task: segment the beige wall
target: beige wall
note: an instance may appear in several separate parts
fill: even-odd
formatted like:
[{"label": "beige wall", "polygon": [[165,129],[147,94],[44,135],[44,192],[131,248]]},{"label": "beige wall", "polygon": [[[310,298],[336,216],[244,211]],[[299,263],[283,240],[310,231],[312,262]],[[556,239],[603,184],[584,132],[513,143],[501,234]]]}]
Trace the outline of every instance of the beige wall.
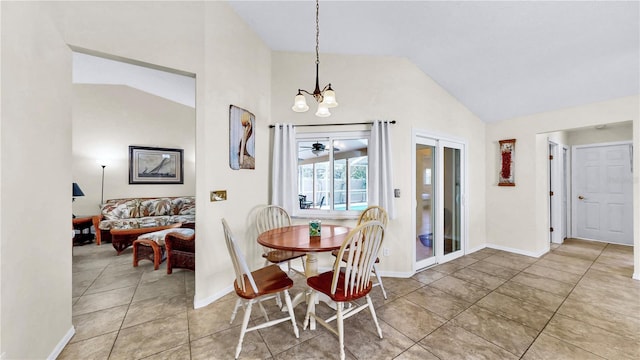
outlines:
[{"label": "beige wall", "polygon": [[[467,198],[469,206],[469,249],[483,247],[485,243],[485,151],[485,124],[408,60],[403,58],[321,54],[320,79],[322,86],[330,81],[337,95],[339,106],[331,110],[333,116],[324,119],[316,117],[313,100],[308,99],[311,110],[305,113],[295,113],[290,110],[298,88],[313,89],[315,74],[313,54],[274,52],[272,59],[272,122],[290,122],[295,124],[364,122],[377,119],[397,121],[392,130],[394,173],[393,186],[400,189],[402,197],[395,199],[396,218],[390,221],[384,247],[389,247],[391,256],[383,258],[379,269],[387,275],[408,276],[413,274],[415,238],[414,233],[414,217],[415,198],[411,192],[414,181],[412,155],[414,151],[412,135],[413,130],[459,139],[467,144],[469,193]],[[316,127],[312,128],[298,127],[299,132],[347,130],[360,127],[349,127],[335,128]]]},{"label": "beige wall", "polygon": [[[163,2],[161,6],[153,2],[107,2],[2,3],[2,162],[1,291],[1,350],[7,358],[43,358],[57,355],[72,333],[71,316],[71,189],[72,176],[71,83],[71,51],[68,45],[158,65],[196,74],[196,166],[198,170],[196,181],[198,245],[195,304],[204,305],[227,291],[233,275],[222,237],[220,217],[227,216],[233,229],[242,237],[248,215],[255,204],[267,202],[267,183],[255,179],[266,179],[268,172],[268,120],[270,112],[270,51],[225,2]],[[228,162],[228,113],[230,103],[248,109],[256,115],[256,170],[231,171]],[[208,192],[227,188],[229,201],[210,204]],[[254,247],[253,239],[246,239],[244,247]]]},{"label": "beige wall", "polygon": [[[116,85],[98,85],[74,84],[73,89],[72,155],[73,153],[72,168],[73,180],[79,184],[85,195],[76,199],[72,206],[75,215],[87,215],[98,214],[101,195],[102,168],[98,162],[106,164],[104,182],[104,199],[130,197],[145,197],[195,195],[195,109],[126,86]],[[145,185],[141,184],[129,185],[129,167],[128,150],[129,145],[184,149],[184,184],[165,185],[161,184]]]},{"label": "beige wall", "polygon": [[567,144],[572,145],[581,145],[597,143],[602,143],[624,141],[632,141],[633,137],[633,125],[631,121],[611,124],[599,129],[592,127],[578,129],[567,132]]},{"label": "beige wall", "polygon": [[[71,52],[67,44],[196,74],[196,182],[198,243],[195,305],[204,305],[227,292],[233,275],[222,238],[220,218],[226,217],[254,265],[260,261],[250,220],[257,205],[268,203],[270,122],[316,123],[328,120],[316,118],[312,112],[297,115],[289,110],[297,87],[313,87],[313,54],[272,53],[226,3],[218,2],[125,2],[102,2],[2,3],[2,121],[0,129],[1,183],[0,224],[0,351],[7,358],[43,358],[57,354],[71,333],[71,259],[70,232],[72,165],[72,123]],[[412,153],[412,131],[418,131],[458,139],[467,143],[469,226],[469,249],[480,248],[487,243],[534,255],[546,250],[546,160],[547,144],[537,140],[536,134],[609,122],[634,120],[635,168],[639,168],[638,96],[486,125],[405,58],[322,55],[321,81],[331,81],[342,105],[334,110],[330,122],[369,121],[375,119],[398,120],[393,129],[395,185],[404,195],[396,200],[397,218],[391,221],[387,240],[392,255],[381,263],[381,270],[390,274],[411,274],[413,238]],[[244,108],[256,114],[256,169],[235,171],[229,168],[228,113],[230,103]],[[516,187],[507,189],[496,187],[497,141],[504,138],[517,138]],[[209,203],[209,190],[227,189],[228,201]],[[634,175],[635,212],[639,208],[637,171]],[[636,215],[634,231],[637,250],[640,224]]]},{"label": "beige wall", "polygon": [[[538,136],[538,134],[588,127],[602,124],[632,121],[634,130],[634,164],[637,169],[640,148],[637,129],[640,124],[640,105],[638,96],[623,98],[493,123],[487,124],[487,199],[486,203],[487,219],[487,243],[491,246],[510,250],[534,256],[543,254],[549,249],[548,218],[548,147],[547,136]],[[498,140],[516,137],[515,174],[516,187],[497,187],[497,176],[499,167],[498,148]],[[636,275],[638,274],[640,241],[638,217],[638,195],[640,191],[638,184],[638,171],[634,175],[634,234]]]},{"label": "beige wall", "polygon": [[52,4],[2,2],[2,72],[1,76],[2,102],[0,151],[1,155],[0,222],[1,293],[0,302],[0,354],[7,359],[41,359],[47,357],[59,344],[72,335],[71,310],[71,152],[71,54],[48,15]]}]

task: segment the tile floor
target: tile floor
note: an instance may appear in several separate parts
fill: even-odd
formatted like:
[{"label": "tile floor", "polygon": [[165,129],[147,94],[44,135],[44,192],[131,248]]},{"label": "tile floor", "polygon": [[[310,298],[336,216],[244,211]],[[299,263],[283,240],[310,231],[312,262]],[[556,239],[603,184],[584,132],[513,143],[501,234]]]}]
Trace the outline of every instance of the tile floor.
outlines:
[{"label": "tile floor", "polygon": [[[640,281],[631,280],[633,264],[631,247],[569,239],[538,260],[488,248],[421,272],[409,279],[383,278],[389,297],[386,301],[376,287],[372,293],[384,339],[378,339],[369,313],[365,311],[345,321],[347,359],[640,359]],[[178,270],[167,276],[164,265],[157,272],[147,260],[137,268],[132,267],[130,249],[118,257],[110,244],[101,246],[87,245],[73,248],[73,317],[76,333],[58,359],[232,359],[238,338],[241,315],[229,325],[230,313],[235,301],[235,294],[230,294],[204,308],[193,310],[194,276],[193,272]],[[277,326],[249,333],[245,339],[240,359],[337,359],[337,338],[325,329],[301,331],[299,340],[294,337],[290,324],[286,322]],[[295,275],[294,294],[304,288],[304,278]],[[296,314],[300,324],[304,316],[304,306],[297,306]],[[317,311],[329,313],[329,309],[321,304]],[[276,313],[277,309],[269,302],[268,311]]]}]

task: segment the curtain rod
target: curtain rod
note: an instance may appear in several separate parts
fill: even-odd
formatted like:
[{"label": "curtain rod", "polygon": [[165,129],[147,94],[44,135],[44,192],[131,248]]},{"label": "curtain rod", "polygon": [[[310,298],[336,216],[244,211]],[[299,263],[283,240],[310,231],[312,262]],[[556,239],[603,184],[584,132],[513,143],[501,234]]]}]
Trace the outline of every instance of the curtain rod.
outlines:
[{"label": "curtain rod", "polygon": [[[356,123],[343,123],[323,124],[306,124],[294,125],[294,127],[306,127],[325,126],[334,126],[355,125],[370,125],[374,123],[372,122],[358,122]],[[396,124],[395,120],[392,120],[388,122],[392,124]],[[270,124],[272,125],[269,125],[269,128],[273,128],[277,125]]]}]

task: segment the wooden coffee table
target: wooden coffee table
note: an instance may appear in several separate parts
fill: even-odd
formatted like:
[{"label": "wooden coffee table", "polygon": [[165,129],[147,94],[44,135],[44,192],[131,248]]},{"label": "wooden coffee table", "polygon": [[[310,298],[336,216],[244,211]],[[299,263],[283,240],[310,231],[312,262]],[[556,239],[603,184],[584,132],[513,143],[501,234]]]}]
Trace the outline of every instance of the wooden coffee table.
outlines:
[{"label": "wooden coffee table", "polygon": [[110,232],[112,236],[112,244],[118,255],[127,248],[132,245],[133,241],[137,239],[141,235],[147,233],[173,228],[178,228],[182,226],[182,223],[176,223],[164,226],[148,227],[144,227],[124,229],[111,229]]}]

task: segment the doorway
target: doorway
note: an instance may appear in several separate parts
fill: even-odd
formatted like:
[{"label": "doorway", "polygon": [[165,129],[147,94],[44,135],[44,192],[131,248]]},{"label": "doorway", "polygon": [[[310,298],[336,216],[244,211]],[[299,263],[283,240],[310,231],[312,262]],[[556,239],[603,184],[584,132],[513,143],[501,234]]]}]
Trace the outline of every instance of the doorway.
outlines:
[{"label": "doorway", "polygon": [[463,255],[465,239],[464,195],[465,191],[464,162],[464,144],[462,143],[415,133],[414,138],[414,173],[415,223],[415,271],[435,264],[448,261]]},{"label": "doorway", "polygon": [[573,190],[572,203],[575,213],[573,234],[578,238],[633,245],[632,170],[632,142],[620,142],[574,146],[572,150],[573,158]]},{"label": "doorway", "polygon": [[549,140],[549,222],[550,226],[549,231],[549,239],[551,243],[562,244],[567,237],[567,214],[568,184],[567,165],[568,167],[567,151],[567,147]]}]

